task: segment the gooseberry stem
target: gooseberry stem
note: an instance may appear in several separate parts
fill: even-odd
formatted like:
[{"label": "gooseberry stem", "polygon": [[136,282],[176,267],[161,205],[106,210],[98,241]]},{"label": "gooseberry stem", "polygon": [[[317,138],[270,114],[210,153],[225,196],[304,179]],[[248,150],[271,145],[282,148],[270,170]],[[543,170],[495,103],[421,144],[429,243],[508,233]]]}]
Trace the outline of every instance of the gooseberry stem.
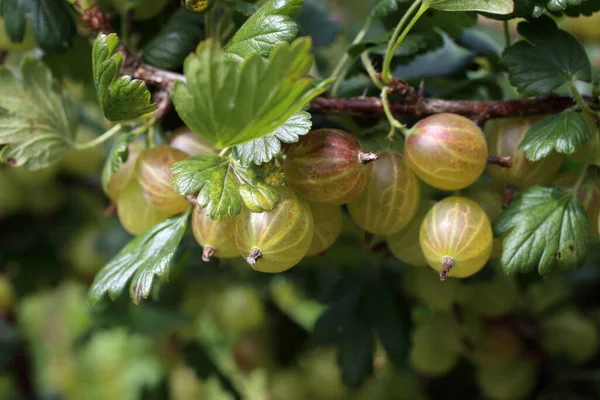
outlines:
[{"label": "gooseberry stem", "polygon": [[396,129],[400,130],[405,137],[408,133],[406,129],[404,124],[403,124],[394,117],[391,111],[389,104],[388,96],[391,88],[387,86],[382,88],[381,94],[381,98],[384,111],[387,119],[391,126],[390,131],[387,138],[391,141],[393,138]]},{"label": "gooseberry stem", "polygon": [[371,61],[369,57],[368,52],[364,51],[360,57],[364,67],[368,74],[373,84],[379,89],[383,89],[384,85],[378,77],[377,72]]},{"label": "gooseberry stem", "polygon": [[360,152],[358,156],[360,161],[363,165],[367,164],[378,159],[379,156],[375,153],[371,152],[367,153]]},{"label": "gooseberry stem", "polygon": [[259,249],[255,248],[252,248],[250,253],[248,257],[247,256],[247,261],[254,269],[254,266],[259,259],[262,258],[262,253]]},{"label": "gooseberry stem", "polygon": [[454,266],[455,262],[453,258],[448,256],[444,256],[442,260],[442,268],[440,272],[440,279],[441,281],[445,281],[450,271]]},{"label": "gooseberry stem", "polygon": [[77,150],[83,150],[87,149],[92,148],[103,143],[121,131],[123,127],[121,124],[118,124],[113,127],[100,136],[88,142],[81,144],[75,144],[74,147]]},{"label": "gooseberry stem", "polygon": [[227,156],[231,152],[231,148],[229,147],[227,147],[220,151],[219,156],[223,157]]},{"label": "gooseberry stem", "polygon": [[215,249],[209,246],[205,246],[203,249],[202,256],[202,260],[205,262],[210,262],[213,255],[214,255],[215,251]]},{"label": "gooseberry stem", "polygon": [[511,46],[511,40],[510,29],[508,20],[507,20],[503,23],[505,42],[505,46],[507,47]]},{"label": "gooseberry stem", "polygon": [[[382,79],[385,84],[389,84],[392,82],[391,65],[392,58],[406,36],[424,12],[426,12],[430,7],[426,4],[421,4],[421,0],[416,0],[407,11],[402,18],[396,28],[388,44],[383,62]],[[407,25],[406,25],[414,12],[416,11],[416,13]]]},{"label": "gooseberry stem", "polygon": [[580,109],[586,114],[593,118],[600,118],[600,113],[595,111],[591,109],[587,103],[583,98],[573,82],[569,82],[569,89],[577,104]]}]

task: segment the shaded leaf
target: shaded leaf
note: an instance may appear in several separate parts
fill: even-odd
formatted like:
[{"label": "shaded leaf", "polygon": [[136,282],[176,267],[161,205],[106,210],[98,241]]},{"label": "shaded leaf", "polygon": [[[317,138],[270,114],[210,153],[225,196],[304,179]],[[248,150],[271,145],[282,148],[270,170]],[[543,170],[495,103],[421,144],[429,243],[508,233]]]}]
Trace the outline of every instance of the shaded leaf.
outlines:
[{"label": "shaded leaf", "polygon": [[359,387],[365,380],[373,374],[373,355],[375,348],[375,341],[372,329],[368,324],[361,320],[355,319],[348,327],[342,337],[338,354],[338,362],[341,368],[342,376],[343,381],[350,387],[355,388]]},{"label": "shaded leaf", "polygon": [[398,10],[400,3],[410,4],[411,2],[407,0],[379,0],[374,6],[372,10],[372,16],[379,18],[384,17]]},{"label": "shaded leaf", "polygon": [[104,166],[102,176],[102,184],[104,192],[108,194],[108,186],[112,176],[128,158],[128,144],[135,139],[135,135],[130,133],[124,134],[118,137],[113,146]]},{"label": "shaded leaf", "polygon": [[44,63],[27,57],[21,66],[22,84],[8,69],[0,68],[0,136],[0,144],[8,145],[0,150],[0,160],[14,166],[22,166],[29,170],[34,170],[44,168],[58,161],[72,145],[77,126],[77,120],[74,106],[68,98],[53,81],[50,71]]},{"label": "shaded leaf", "polygon": [[587,253],[590,239],[590,231],[589,222],[584,208],[573,194],[555,187],[535,186],[524,192],[522,196],[511,204],[494,222],[494,233],[498,236],[508,235],[504,238],[502,257],[502,267],[507,274],[524,273],[529,272],[537,268],[541,275],[548,275],[557,271],[564,271],[576,268],[582,264]]},{"label": "shaded leaf", "polygon": [[24,38],[27,24],[26,15],[31,3],[29,0],[3,0],[0,4],[0,15],[3,19],[4,25],[4,30],[9,39],[13,42],[22,42]]},{"label": "shaded leaf", "polygon": [[495,0],[491,1],[471,0],[425,0],[424,3],[432,8],[445,11],[474,11],[485,12],[495,14],[511,14],[514,10],[514,5],[513,0]]},{"label": "shaded leaf", "polygon": [[336,20],[331,19],[328,5],[321,0],[305,0],[300,14],[296,20],[299,30],[299,35],[311,37],[315,48],[327,46],[331,44],[342,30]]},{"label": "shaded leaf", "polygon": [[114,53],[119,43],[116,34],[100,34],[95,40],[92,52],[93,74],[98,100],[105,117],[111,121],[121,121],[135,119],[156,110],[157,106],[151,103],[151,96],[144,82],[127,76],[120,76],[120,69],[123,55],[119,52]]},{"label": "shaded leaf", "polygon": [[537,95],[546,94],[567,83],[579,80],[589,82],[591,81],[591,65],[586,53],[581,44],[571,34],[559,29],[554,21],[547,17],[542,17],[534,21],[519,23],[518,27],[519,33],[527,40],[522,40],[514,44],[505,50],[503,57],[510,74],[509,78],[512,85],[517,87],[522,94],[529,95]]},{"label": "shaded leaf", "polygon": [[154,226],[132,240],[99,272],[89,290],[88,299],[92,305],[96,304],[106,292],[113,301],[119,296],[131,278],[130,295],[134,303],[138,304],[141,299],[149,296],[155,275],[165,280],[168,279],[170,266],[186,228],[189,212],[168,219]]},{"label": "shaded leaf", "polygon": [[537,161],[548,156],[553,151],[566,154],[572,154],[576,152],[580,146],[584,145],[589,141],[590,137],[587,124],[581,114],[575,111],[565,112],[544,119],[532,125],[519,145],[519,150],[524,152],[528,160],[533,161]]}]

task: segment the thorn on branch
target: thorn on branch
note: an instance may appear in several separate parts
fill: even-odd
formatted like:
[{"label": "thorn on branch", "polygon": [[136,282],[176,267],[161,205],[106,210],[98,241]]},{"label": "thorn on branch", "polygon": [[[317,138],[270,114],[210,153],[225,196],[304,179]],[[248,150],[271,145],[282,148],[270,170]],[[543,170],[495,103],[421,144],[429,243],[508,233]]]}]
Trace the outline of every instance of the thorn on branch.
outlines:
[{"label": "thorn on branch", "polygon": [[499,166],[505,168],[511,168],[512,166],[512,160],[510,156],[489,155],[488,157],[487,164],[490,165],[494,165]]}]

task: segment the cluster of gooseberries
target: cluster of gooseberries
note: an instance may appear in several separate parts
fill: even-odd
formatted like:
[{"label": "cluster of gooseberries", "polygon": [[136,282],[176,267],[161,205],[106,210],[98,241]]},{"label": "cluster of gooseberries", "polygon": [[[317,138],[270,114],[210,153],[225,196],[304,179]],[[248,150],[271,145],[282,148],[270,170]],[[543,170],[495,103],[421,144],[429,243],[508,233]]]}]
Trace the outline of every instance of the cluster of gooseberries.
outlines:
[{"label": "cluster of gooseberries", "polygon": [[[463,278],[478,272],[501,247],[501,239],[494,240],[490,221],[501,212],[501,185],[512,185],[518,188],[554,181],[562,158],[556,153],[538,162],[529,162],[518,149],[519,142],[536,118],[499,120],[488,123],[487,135],[471,120],[455,114],[439,114],[422,119],[408,132],[403,155],[397,152],[385,151],[378,154],[366,152],[354,136],[337,129],[321,129],[312,131],[287,149],[283,166],[286,185],[276,187],[281,199],[271,211],[257,212],[244,208],[238,217],[213,221],[202,208],[196,206],[192,219],[193,234],[204,250],[202,259],[244,257],[255,270],[270,273],[282,272],[292,267],[305,257],[322,253],[336,241],[342,226],[342,205],[346,205],[350,217],[363,231],[385,238],[390,249],[397,258],[410,265],[430,266],[439,272],[442,281],[449,277]],[[184,129],[173,135],[166,145],[145,149],[135,142],[130,145],[129,158],[117,172],[109,184],[109,196],[116,202],[121,223],[131,234],[139,234],[158,222],[183,211],[188,207],[187,199],[172,189],[172,165],[191,156],[216,154],[214,147]],[[598,199],[600,192],[593,181],[581,185],[579,196],[591,218],[598,218]],[[487,167],[488,153],[512,157],[512,169],[491,165],[486,172],[496,183],[480,179]],[[452,194],[436,202],[421,193],[427,187]],[[556,184],[566,187],[575,183],[571,176],[560,176]],[[597,228],[591,234],[597,237]]]}]

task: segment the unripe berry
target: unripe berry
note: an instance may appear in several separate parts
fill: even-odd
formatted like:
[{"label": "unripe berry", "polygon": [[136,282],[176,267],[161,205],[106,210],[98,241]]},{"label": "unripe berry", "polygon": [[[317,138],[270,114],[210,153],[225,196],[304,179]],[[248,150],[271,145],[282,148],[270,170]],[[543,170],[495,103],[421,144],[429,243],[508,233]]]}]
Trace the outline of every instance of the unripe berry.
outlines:
[{"label": "unripe berry", "polygon": [[116,202],[120,194],[124,189],[136,175],[136,167],[139,156],[144,147],[144,143],[141,141],[135,141],[128,144],[128,155],[126,160],[112,175],[108,185],[108,189],[107,193],[110,199],[114,202]]},{"label": "unripe berry", "polygon": [[117,210],[119,219],[124,229],[133,235],[139,235],[149,228],[166,219],[171,215],[169,213],[159,210],[153,207],[144,196],[142,189],[137,180],[133,179],[121,193],[117,201]]},{"label": "unripe berry", "polygon": [[419,242],[419,233],[422,222],[428,212],[435,203],[432,201],[423,201],[415,216],[408,225],[398,232],[386,237],[387,243],[389,248],[396,258],[410,265],[417,266],[427,266],[428,264]]},{"label": "unripe berry", "polygon": [[469,276],[479,271],[487,262],[492,252],[493,244],[493,234],[489,219],[481,207],[473,201],[466,198],[453,196],[444,199],[433,206],[424,219],[420,231],[420,244],[426,258],[431,267],[440,272],[440,277],[443,281],[447,275],[460,278]]},{"label": "unripe berry", "polygon": [[257,271],[273,273],[285,271],[298,263],[306,254],[312,240],[314,230],[313,225],[313,217],[308,204],[298,198],[292,190],[286,187],[279,187],[280,200],[272,211],[258,213],[254,213],[244,208],[236,222],[236,242],[241,255],[246,258],[251,266]]},{"label": "unripe berry", "polygon": [[485,128],[488,139],[489,150],[491,154],[511,157],[512,166],[508,168],[492,165],[487,168],[491,177],[502,183],[515,185],[520,188],[527,187],[537,184],[549,183],[556,175],[561,166],[562,158],[560,154],[553,152],[548,156],[536,162],[528,161],[524,153],[518,150],[519,145],[530,127],[540,119],[539,117],[513,118],[488,121]]},{"label": "unripe berry", "polygon": [[188,204],[184,196],[177,193],[173,188],[171,184],[174,176],[171,171],[171,167],[174,163],[188,158],[187,154],[179,150],[164,145],[144,150],[140,155],[137,168],[137,177],[146,198],[155,208],[166,212],[172,215],[182,212],[187,208]]},{"label": "unripe berry", "polygon": [[420,201],[420,183],[416,176],[406,165],[402,156],[397,153],[386,152],[381,154],[377,160],[367,166],[367,172],[369,176],[369,183],[363,192],[348,204],[348,209],[352,218],[360,227],[369,232],[378,235],[388,235],[399,231],[405,227],[415,215],[418,209]]},{"label": "unripe berry", "polygon": [[480,128],[470,120],[459,115],[446,113],[431,116],[419,121],[410,131],[405,143],[405,155],[407,164],[423,181],[436,188],[449,191],[462,189],[470,185],[477,180],[484,170],[487,163],[488,151],[484,135]]},{"label": "unripe berry", "polygon": [[314,232],[312,240],[306,255],[307,256],[315,255],[323,252],[333,245],[339,236],[342,228],[343,220],[343,214],[341,208],[336,205],[314,203],[310,203],[310,208],[313,216],[314,226]]},{"label": "unripe berry", "polygon": [[187,127],[182,127],[175,130],[170,137],[168,143],[170,147],[180,150],[191,156],[208,155],[218,154],[218,152],[211,142],[201,138]]},{"label": "unripe berry", "polygon": [[267,316],[264,304],[258,292],[252,286],[238,285],[228,287],[219,295],[217,307],[217,313],[216,317],[221,328],[230,333],[241,334],[259,329],[265,324]]},{"label": "unripe berry", "polygon": [[218,258],[232,258],[240,255],[235,242],[235,220],[231,218],[216,221],[211,219],[201,207],[195,207],[192,217],[192,228],[193,234],[198,243],[203,247],[203,260],[208,263],[213,255]]},{"label": "unripe berry", "polygon": [[364,165],[378,157],[372,153],[364,153],[359,141],[351,135],[341,130],[329,129],[319,129],[311,132],[289,148],[284,165],[285,178],[288,184],[298,195],[311,202],[332,204],[339,205],[347,203],[360,194],[367,184],[367,176]]}]

